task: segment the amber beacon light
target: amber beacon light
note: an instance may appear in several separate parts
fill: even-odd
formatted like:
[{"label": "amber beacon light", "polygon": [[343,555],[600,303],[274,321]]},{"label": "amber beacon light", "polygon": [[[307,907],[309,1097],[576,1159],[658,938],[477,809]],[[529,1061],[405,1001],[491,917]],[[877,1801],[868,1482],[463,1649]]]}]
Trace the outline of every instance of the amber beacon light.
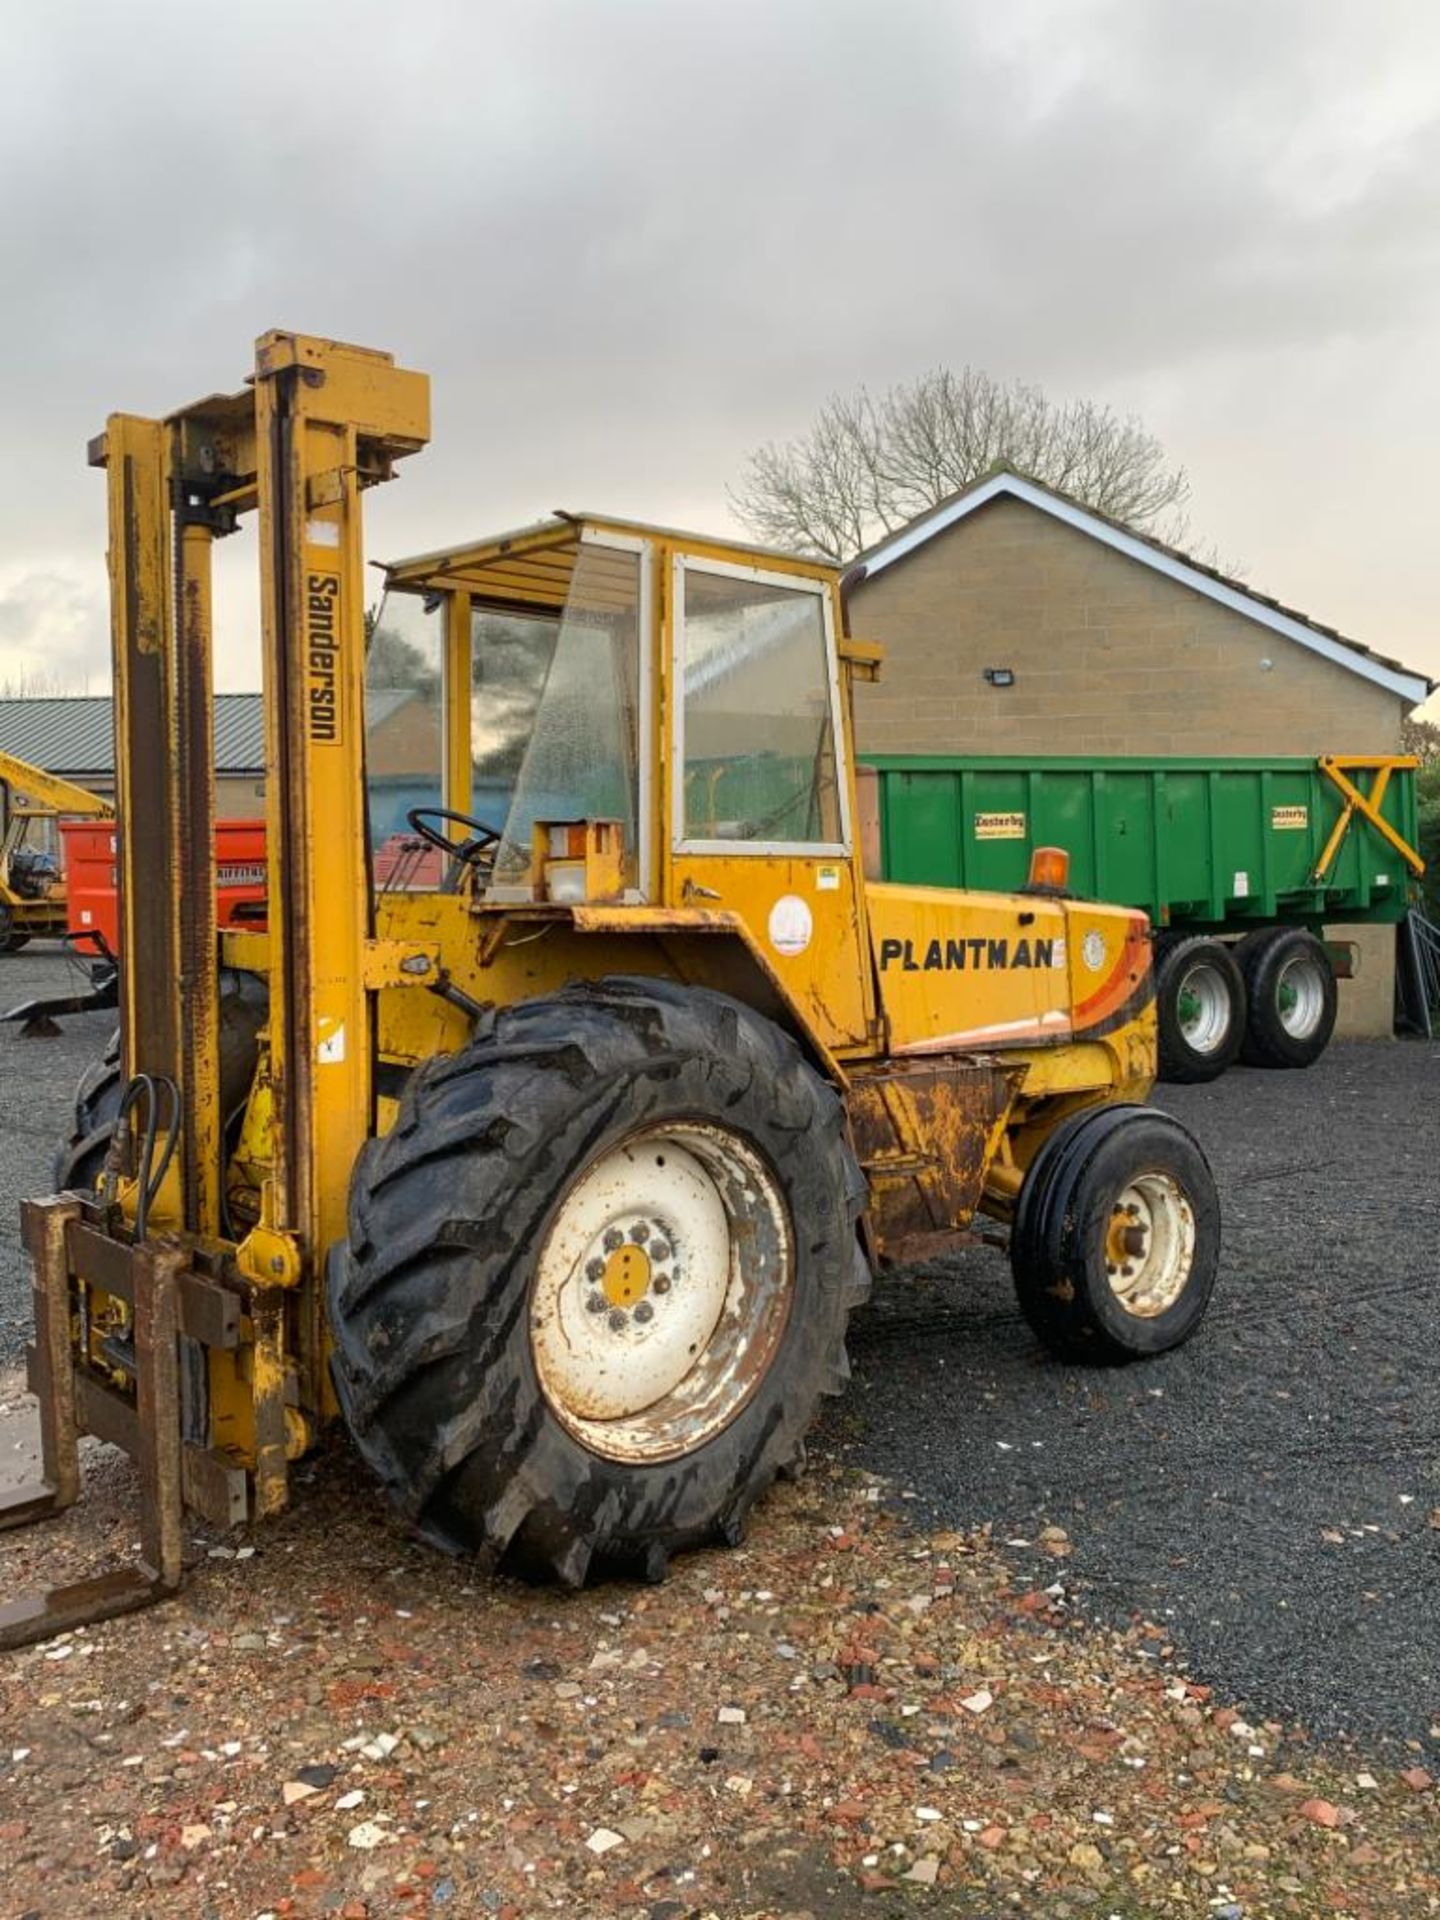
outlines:
[{"label": "amber beacon light", "polygon": [[1068,886],[1069,866],[1069,854],[1064,848],[1040,846],[1032,851],[1027,885],[1029,889],[1063,893]]}]

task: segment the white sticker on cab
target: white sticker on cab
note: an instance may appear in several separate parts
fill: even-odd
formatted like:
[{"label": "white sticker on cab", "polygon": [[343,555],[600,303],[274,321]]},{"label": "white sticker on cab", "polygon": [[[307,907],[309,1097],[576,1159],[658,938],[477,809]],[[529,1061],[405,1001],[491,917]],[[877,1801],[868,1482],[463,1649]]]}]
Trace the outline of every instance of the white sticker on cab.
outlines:
[{"label": "white sticker on cab", "polygon": [[806,901],[797,895],[785,895],[776,900],[769,916],[768,929],[771,945],[783,956],[792,957],[801,953],[809,946],[813,931],[813,917]]}]

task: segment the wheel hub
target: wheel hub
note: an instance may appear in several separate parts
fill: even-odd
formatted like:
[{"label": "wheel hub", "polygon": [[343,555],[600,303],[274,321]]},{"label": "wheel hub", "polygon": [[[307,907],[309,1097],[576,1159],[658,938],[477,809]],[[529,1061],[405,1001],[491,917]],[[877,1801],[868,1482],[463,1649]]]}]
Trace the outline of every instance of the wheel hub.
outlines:
[{"label": "wheel hub", "polygon": [[601,1263],[600,1292],[605,1302],[615,1309],[628,1308],[643,1300],[650,1288],[653,1272],[650,1258],[644,1247],[629,1241],[611,1251]]},{"label": "wheel hub", "polygon": [[790,1245],[783,1206],[772,1176],[747,1143],[723,1129],[691,1123],[638,1135],[591,1166],[561,1198],[539,1259],[530,1315],[532,1349],[542,1389],[561,1422],[592,1450],[620,1459],[667,1458],[689,1450],[736,1415],[764,1373],[789,1309]]},{"label": "wheel hub", "polygon": [[1275,990],[1275,1006],[1281,1025],[1290,1036],[1299,1040],[1308,1040],[1320,1026],[1325,1010],[1325,981],[1322,969],[1309,954],[1300,954],[1286,962],[1280,973]]},{"label": "wheel hub", "polygon": [[1155,1318],[1173,1305],[1185,1288],[1194,1262],[1196,1231],[1194,1211],[1180,1184],[1169,1174],[1158,1172],[1138,1174],[1117,1198],[1107,1228],[1105,1247],[1106,1269],[1110,1287],[1127,1311],[1141,1318]]},{"label": "wheel hub", "polygon": [[1215,1053],[1223,1046],[1230,1030],[1232,1015],[1231,997],[1225,980],[1213,965],[1201,960],[1189,970],[1181,981],[1176,1000],[1177,1019],[1186,1042],[1195,1052],[1206,1055]]}]

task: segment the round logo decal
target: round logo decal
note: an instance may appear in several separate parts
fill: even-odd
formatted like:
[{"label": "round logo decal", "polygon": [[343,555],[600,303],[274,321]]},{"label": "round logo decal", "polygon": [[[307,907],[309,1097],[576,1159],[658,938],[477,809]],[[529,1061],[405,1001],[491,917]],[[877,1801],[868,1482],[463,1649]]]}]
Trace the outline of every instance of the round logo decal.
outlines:
[{"label": "round logo decal", "polygon": [[770,942],[779,953],[788,957],[802,953],[809,946],[813,932],[813,917],[808,904],[800,896],[786,895],[776,901],[770,913],[768,927]]},{"label": "round logo decal", "polygon": [[1107,951],[1105,940],[1099,931],[1092,929],[1084,937],[1082,945],[1082,957],[1087,968],[1092,971],[1098,971],[1104,965]]}]

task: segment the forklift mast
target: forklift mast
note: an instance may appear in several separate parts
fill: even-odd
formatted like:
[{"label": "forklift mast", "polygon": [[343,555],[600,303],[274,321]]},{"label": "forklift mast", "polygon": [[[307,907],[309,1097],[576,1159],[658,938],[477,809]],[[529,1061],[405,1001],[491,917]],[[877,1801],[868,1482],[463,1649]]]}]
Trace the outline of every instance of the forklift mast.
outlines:
[{"label": "forklift mast", "polygon": [[118,783],[124,1073],[167,1077],[180,1093],[179,1192],[162,1194],[165,1222],[207,1242],[221,1235],[221,1112],[218,1039],[219,963],[213,871],[214,814],[212,546],[252,510],[258,515],[266,753],[269,1033],[275,1156],[258,1223],[240,1251],[239,1266],[272,1290],[306,1278],[319,1248],[342,1231],[348,1173],[369,1129],[372,1100],[371,903],[365,843],[362,489],[392,477],[395,460],[424,446],[429,432],[428,378],[396,367],[391,355],[275,330],[257,341],[254,377],[242,393],[208,397],[162,420],[113,414],[89,458],[107,470]]}]

